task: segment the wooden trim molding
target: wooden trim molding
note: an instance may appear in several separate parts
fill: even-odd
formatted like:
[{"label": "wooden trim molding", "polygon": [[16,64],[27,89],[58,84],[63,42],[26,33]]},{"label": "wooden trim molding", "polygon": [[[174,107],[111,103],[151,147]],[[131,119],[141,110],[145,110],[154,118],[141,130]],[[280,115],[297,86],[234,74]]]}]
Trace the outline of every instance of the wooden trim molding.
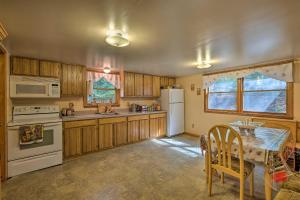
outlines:
[{"label": "wooden trim molding", "polygon": [[4,27],[1,23],[0,21],[0,41],[4,40],[8,35],[8,34]]}]

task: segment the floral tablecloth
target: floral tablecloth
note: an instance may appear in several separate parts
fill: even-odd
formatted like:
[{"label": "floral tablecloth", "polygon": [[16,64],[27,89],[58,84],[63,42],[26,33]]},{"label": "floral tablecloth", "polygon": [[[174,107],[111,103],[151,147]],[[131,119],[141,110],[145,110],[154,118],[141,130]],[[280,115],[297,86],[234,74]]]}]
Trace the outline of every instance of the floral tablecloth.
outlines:
[{"label": "floral tablecloth", "polygon": [[[269,153],[279,152],[282,144],[283,144],[288,140],[289,134],[289,130],[260,127],[255,129],[255,136],[250,136],[246,135],[240,133],[239,129],[235,127],[231,127],[241,134],[243,144],[244,154],[244,160],[250,160],[258,162],[267,162],[269,158]],[[235,145],[233,144],[231,149],[233,156],[238,156],[238,144],[236,138],[234,141]],[[217,145],[213,139],[212,145],[211,143],[212,152],[217,152]],[[206,135],[205,138],[207,140],[208,135]]]}]

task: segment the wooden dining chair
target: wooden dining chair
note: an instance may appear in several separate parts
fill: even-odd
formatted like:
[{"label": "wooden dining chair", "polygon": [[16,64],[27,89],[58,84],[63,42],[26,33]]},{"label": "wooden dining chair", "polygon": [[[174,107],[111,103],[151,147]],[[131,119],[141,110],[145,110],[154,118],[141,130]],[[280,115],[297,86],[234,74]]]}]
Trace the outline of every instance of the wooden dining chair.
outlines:
[{"label": "wooden dining chair", "polygon": [[[254,164],[243,159],[243,143],[241,138],[239,134],[232,128],[226,125],[218,125],[211,128],[208,133],[208,179],[208,183],[209,197],[212,193],[212,171],[215,170],[221,173],[221,182],[224,183],[224,173],[237,178],[240,180],[240,200],[244,200],[244,191],[245,179],[250,175],[250,195],[253,196],[254,194]],[[232,156],[231,152],[232,152],[231,148],[233,145],[234,140],[237,140],[237,149],[239,158]],[[217,154],[215,155],[212,149],[212,143],[216,143],[217,149],[216,147]]]}]

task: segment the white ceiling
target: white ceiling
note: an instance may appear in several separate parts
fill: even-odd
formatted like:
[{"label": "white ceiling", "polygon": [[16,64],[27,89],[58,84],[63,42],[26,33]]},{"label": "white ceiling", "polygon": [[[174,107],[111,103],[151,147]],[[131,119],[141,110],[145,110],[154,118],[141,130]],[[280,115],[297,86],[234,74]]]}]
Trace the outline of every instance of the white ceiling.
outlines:
[{"label": "white ceiling", "polygon": [[[9,36],[5,43],[12,54],[82,64],[92,67],[101,67],[105,64],[110,64],[114,68],[123,68],[127,70],[162,75],[172,75],[179,76],[202,72],[204,71],[195,68],[198,59],[208,59],[214,66],[208,70],[215,70],[298,56],[300,55],[300,0],[294,0],[47,0],[0,0],[0,20],[7,29]],[[131,43],[128,47],[120,48],[111,47],[104,42],[106,32],[111,27],[127,30]]]}]

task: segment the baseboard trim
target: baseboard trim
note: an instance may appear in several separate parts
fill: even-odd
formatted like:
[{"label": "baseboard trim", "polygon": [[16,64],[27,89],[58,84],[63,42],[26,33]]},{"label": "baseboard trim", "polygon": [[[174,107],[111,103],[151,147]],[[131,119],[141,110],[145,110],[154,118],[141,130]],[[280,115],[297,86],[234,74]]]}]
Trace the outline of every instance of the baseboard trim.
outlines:
[{"label": "baseboard trim", "polygon": [[192,133],[186,132],[182,133],[184,134],[195,137],[201,137],[199,135]]}]

